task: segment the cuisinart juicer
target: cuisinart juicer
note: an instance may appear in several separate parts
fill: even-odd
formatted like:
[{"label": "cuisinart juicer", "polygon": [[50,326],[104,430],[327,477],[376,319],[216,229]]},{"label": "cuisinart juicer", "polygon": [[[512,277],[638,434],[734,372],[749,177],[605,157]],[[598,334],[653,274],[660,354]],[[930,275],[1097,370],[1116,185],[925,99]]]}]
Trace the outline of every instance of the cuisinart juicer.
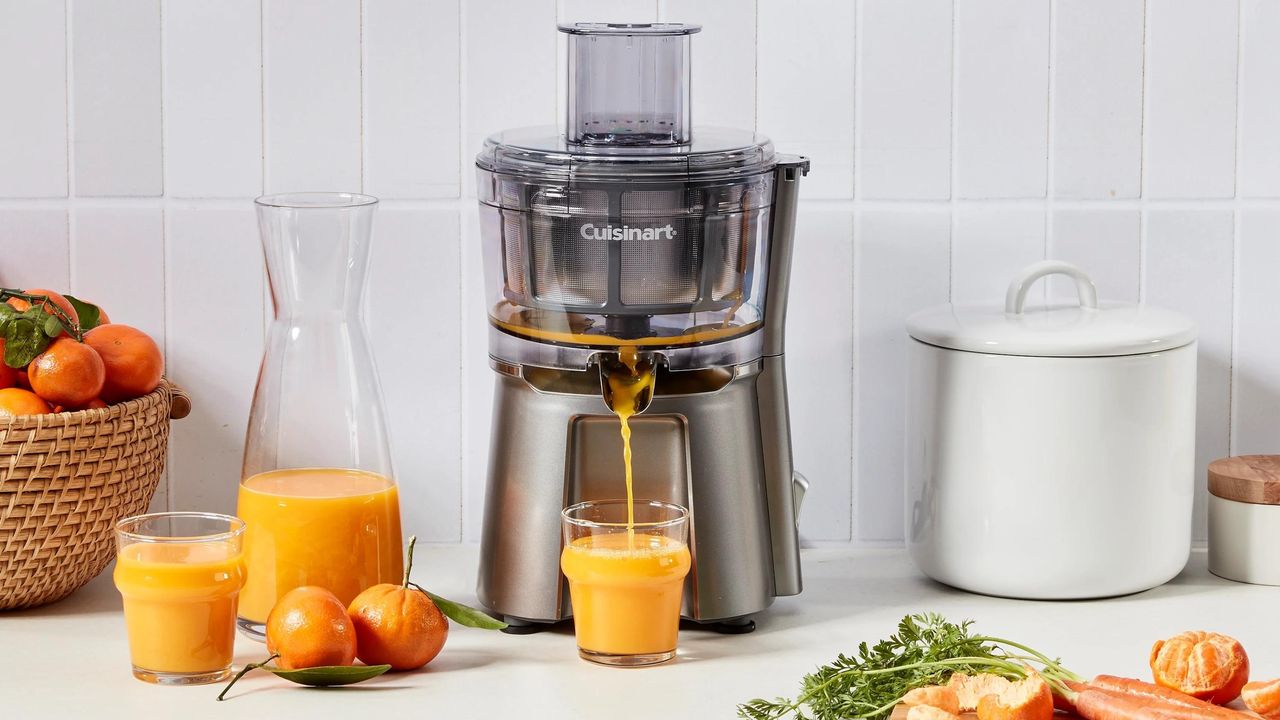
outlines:
[{"label": "cuisinart juicer", "polygon": [[701,27],[681,24],[576,24],[559,26],[568,36],[568,102],[564,126],[509,130],[490,137],[476,160],[489,309],[491,365],[497,373],[478,595],[483,604],[516,625],[554,622],[572,615],[560,568],[560,510],[583,500],[620,498],[624,493],[619,421],[602,399],[603,374],[627,347],[657,366],[656,387],[632,421],[636,497],[677,503],[690,508],[692,568],[683,601],[686,618],[745,631],[776,596],[797,594],[801,588],[796,519],[805,481],[793,472],[783,356],[784,323],[798,184],[809,165],[805,158],[777,155],[769,139],[749,131],[690,127],[690,38]]}]

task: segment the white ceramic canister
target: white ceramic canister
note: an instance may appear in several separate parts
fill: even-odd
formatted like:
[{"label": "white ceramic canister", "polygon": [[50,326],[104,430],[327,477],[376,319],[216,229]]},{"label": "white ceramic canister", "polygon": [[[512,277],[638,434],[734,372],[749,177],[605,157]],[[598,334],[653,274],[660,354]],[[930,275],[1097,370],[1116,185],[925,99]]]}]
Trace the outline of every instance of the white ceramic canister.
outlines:
[{"label": "white ceramic canister", "polygon": [[1208,508],[1209,536],[1208,566],[1211,572],[1227,579],[1254,584],[1280,585],[1280,461],[1280,455],[1247,455],[1217,459],[1210,464],[1208,470],[1209,504]]},{"label": "white ceramic canister", "polygon": [[[906,413],[906,477],[907,547],[923,573],[946,584],[980,593],[1029,599],[1068,599],[1112,596],[1145,590],[1168,581],[1183,569],[1190,552],[1194,479],[1196,371],[1196,327],[1187,316],[1150,306],[1097,301],[1095,287],[1082,270],[1067,263],[1047,260],[1024,269],[1010,284],[1004,306],[940,306],[911,315]],[[1027,291],[1039,278],[1063,273],[1075,281],[1079,304],[1025,310]]]}]

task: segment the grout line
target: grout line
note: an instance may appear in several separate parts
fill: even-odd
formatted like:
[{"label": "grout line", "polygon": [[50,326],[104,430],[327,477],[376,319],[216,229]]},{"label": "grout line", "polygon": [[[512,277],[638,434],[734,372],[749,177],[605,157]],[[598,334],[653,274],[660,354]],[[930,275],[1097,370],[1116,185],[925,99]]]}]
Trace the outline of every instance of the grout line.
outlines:
[{"label": "grout line", "polygon": [[1236,456],[1238,443],[1235,434],[1235,414],[1237,409],[1236,396],[1236,361],[1238,349],[1238,316],[1240,284],[1240,243],[1243,215],[1240,211],[1233,214],[1233,229],[1231,266],[1232,273],[1230,320],[1228,330],[1230,337],[1228,345],[1227,390],[1227,442],[1228,456]]},{"label": "grout line", "polygon": [[164,30],[164,0],[155,0],[157,12],[157,24],[159,52],[157,59],[159,78],[159,102],[160,138],[161,182],[160,195],[165,195],[169,187],[168,178],[168,130],[165,120],[165,108],[167,93],[165,92],[166,70],[166,34]]},{"label": "grout line", "polygon": [[360,192],[365,193],[366,177],[365,161],[367,152],[365,128],[366,115],[365,94],[365,73],[366,55],[364,27],[365,23],[365,0],[359,0],[357,10],[358,34],[358,72],[359,76],[357,109],[359,118],[358,126],[359,142],[359,178]]},{"label": "grout line", "polygon": [[267,157],[268,139],[267,85],[266,65],[267,43],[268,34],[266,30],[266,5],[269,0],[259,0],[259,21],[258,26],[259,34],[260,66],[259,70],[260,92],[260,123],[261,165],[260,169],[261,181],[261,193],[266,194],[268,186],[268,161]]},{"label": "grout line", "polygon": [[[1048,11],[1046,73],[1046,101],[1045,152],[1045,187],[1046,197],[1051,203],[1055,198],[1056,187],[1055,174],[1056,165],[1054,149],[1055,127],[1054,117],[1056,84],[1055,79],[1055,60],[1057,48],[1057,8],[1059,0],[1048,0]],[[1046,212],[1046,238],[1048,223]]]},{"label": "grout line", "polygon": [[1235,90],[1236,98],[1233,129],[1234,135],[1233,150],[1234,154],[1232,179],[1233,185],[1233,197],[1238,197],[1240,193],[1240,176],[1242,149],[1240,126],[1244,100],[1242,89],[1244,46],[1246,36],[1245,19],[1245,10],[1242,0],[1237,0],[1236,6],[1237,12],[1237,44],[1235,82]]},{"label": "grout line", "polygon": [[958,67],[959,23],[958,14],[959,0],[952,0],[951,67],[951,81],[949,111],[950,115],[950,127],[949,170],[950,184],[947,201],[959,200],[957,188],[958,169],[956,159],[958,143],[958,88],[959,78]]},{"label": "grout line", "polygon": [[1139,150],[1140,158],[1138,191],[1138,198],[1146,199],[1147,193],[1147,163],[1149,152],[1149,137],[1147,132],[1148,118],[1150,107],[1150,80],[1148,72],[1150,51],[1149,46],[1151,19],[1153,12],[1152,5],[1148,0],[1144,0],[1143,9],[1143,23],[1141,64],[1140,113],[1140,135]]},{"label": "grout line", "polygon": [[65,0],[64,5],[65,101],[66,149],[66,171],[67,177],[66,198],[74,197],[76,191],[74,167],[75,151],[74,137],[75,133],[74,112],[74,60],[72,0]]},{"label": "grout line", "polygon": [[[1280,197],[1236,197],[1232,198],[1169,198],[1089,199],[1006,198],[922,199],[899,199],[804,198],[799,202],[806,207],[817,207],[826,210],[901,210],[958,208],[999,210],[1041,208],[1047,211],[1066,210],[1212,210],[1273,209],[1280,208]],[[148,208],[171,206],[195,208],[243,208],[252,203],[253,196],[229,197],[179,197],[167,196],[95,196],[68,198],[58,197],[0,197],[0,208],[32,209],[45,208],[91,208],[95,207]],[[443,195],[435,198],[390,198],[379,201],[382,207],[392,209],[424,209],[471,207],[477,201],[474,196]]]}]

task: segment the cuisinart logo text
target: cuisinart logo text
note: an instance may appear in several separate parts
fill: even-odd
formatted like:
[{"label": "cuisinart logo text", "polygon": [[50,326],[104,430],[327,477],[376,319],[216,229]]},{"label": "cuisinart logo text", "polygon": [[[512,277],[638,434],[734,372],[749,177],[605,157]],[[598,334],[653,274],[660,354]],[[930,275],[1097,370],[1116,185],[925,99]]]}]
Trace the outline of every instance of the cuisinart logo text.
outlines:
[{"label": "cuisinart logo text", "polygon": [[591,223],[587,223],[580,228],[580,234],[584,239],[607,240],[630,240],[649,241],[661,239],[671,240],[675,238],[676,232],[672,225],[654,228],[636,228],[624,225],[616,227],[611,225],[598,227]]}]

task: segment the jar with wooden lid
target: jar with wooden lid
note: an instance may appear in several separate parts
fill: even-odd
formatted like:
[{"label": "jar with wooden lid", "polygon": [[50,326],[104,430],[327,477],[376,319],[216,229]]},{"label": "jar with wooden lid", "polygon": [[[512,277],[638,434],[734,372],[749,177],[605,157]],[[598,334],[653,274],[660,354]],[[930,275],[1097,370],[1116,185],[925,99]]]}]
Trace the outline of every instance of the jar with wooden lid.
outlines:
[{"label": "jar with wooden lid", "polygon": [[1209,570],[1214,574],[1233,581],[1269,585],[1280,585],[1280,499],[1280,455],[1245,455],[1218,459],[1212,462],[1208,469],[1209,507]]}]

